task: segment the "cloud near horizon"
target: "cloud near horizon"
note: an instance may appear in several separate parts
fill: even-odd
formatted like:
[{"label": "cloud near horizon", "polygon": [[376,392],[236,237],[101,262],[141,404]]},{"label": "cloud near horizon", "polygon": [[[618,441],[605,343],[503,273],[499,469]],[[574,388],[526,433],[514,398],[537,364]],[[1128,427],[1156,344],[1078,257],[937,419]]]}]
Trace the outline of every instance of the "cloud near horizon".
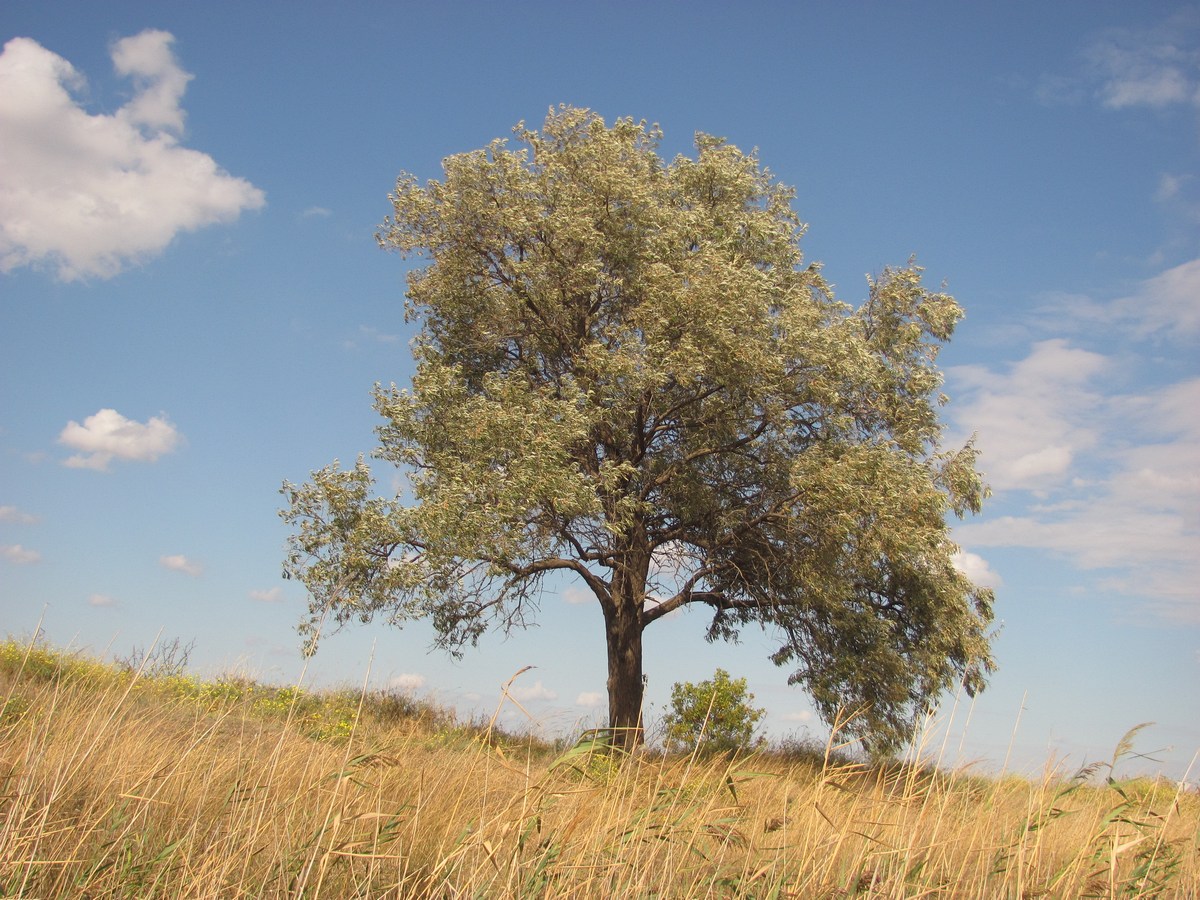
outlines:
[{"label": "cloud near horizon", "polygon": [[58,442],[79,452],[63,462],[66,467],[106,471],[113,458],[128,461],[154,462],[160,457],[174,451],[182,443],[182,436],[166,418],[152,417],[144,424],[129,419],[110,408],[105,408],[84,419],[83,425],[71,420],[59,435]]},{"label": "cloud near horizon", "polygon": [[71,94],[83,91],[87,80],[66,60],[27,37],[8,40],[0,54],[0,153],[0,272],[8,273],[22,266],[50,267],[63,282],[92,277],[109,278],[162,252],[178,233],[235,220],[244,211],[263,207],[266,195],[247,180],[229,175],[208,155],[180,145],[186,115],[180,101],[192,76],[180,67],[172,51],[173,36],[166,31],[148,30],[114,42],[110,52],[117,75],[133,81],[134,96],[113,114],[89,114]]},{"label": "cloud near horizon", "polygon": [[401,673],[389,679],[388,686],[393,689],[401,691],[402,693],[411,694],[425,687],[427,680],[425,676],[415,673]]},{"label": "cloud near horizon", "polygon": [[515,699],[520,702],[554,701],[558,698],[558,693],[545,687],[542,681],[538,680],[532,686],[515,685],[509,689],[508,693]]}]

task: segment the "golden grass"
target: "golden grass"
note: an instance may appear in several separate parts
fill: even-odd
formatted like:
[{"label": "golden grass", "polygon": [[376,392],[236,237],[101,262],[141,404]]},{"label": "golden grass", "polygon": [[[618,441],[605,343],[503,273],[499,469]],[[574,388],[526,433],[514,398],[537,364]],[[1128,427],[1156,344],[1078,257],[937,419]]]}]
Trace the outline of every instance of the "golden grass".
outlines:
[{"label": "golden grass", "polygon": [[1200,797],[1161,783],[1060,777],[992,779],[907,765],[879,767],[780,753],[703,759],[642,754],[619,761],[585,742],[568,753],[454,722],[420,705],[396,711],[396,698],[313,695],[238,682],[210,685],[177,677],[148,678],[54,651],[8,642],[0,654],[0,896],[36,898],[174,897],[482,898],[587,897],[908,898],[923,897],[1200,897]]}]

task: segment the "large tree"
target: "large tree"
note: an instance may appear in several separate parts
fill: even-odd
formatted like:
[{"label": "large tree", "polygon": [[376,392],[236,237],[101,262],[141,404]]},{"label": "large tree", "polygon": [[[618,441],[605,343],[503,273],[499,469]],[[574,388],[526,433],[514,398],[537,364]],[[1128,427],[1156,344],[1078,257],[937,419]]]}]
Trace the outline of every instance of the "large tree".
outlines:
[{"label": "large tree", "polygon": [[694,157],[660,158],[660,131],[626,118],[610,126],[590,111],[564,107],[550,113],[541,132],[517,126],[518,150],[503,141],[444,160],[441,181],[400,176],[378,241],[420,262],[408,275],[407,317],[420,325],[412,389],[375,386],[380,460],[400,467],[402,490],[382,497],[364,460],[345,470],[335,461],[303,485],[285,484],[285,518],[294,528],[284,572],[305,582],[312,613],[302,626],[311,647],[325,621],[431,618],[441,645],[457,654],[490,629],[528,625],[549,577],[573,576],[592,593],[602,615],[608,656],[609,724],[627,746],[641,739],[643,632],[648,626],[685,627],[669,614],[688,606],[709,610],[708,639],[734,639],[751,622],[779,637],[773,659],[807,690],[826,720],[852,709],[850,728],[879,748],[894,747],[933,698],[960,681],[974,694],[992,668],[988,639],[992,596],[956,570],[946,517],[978,511],[985,494],[972,447],[941,448],[939,351],[963,313],[953,297],[926,289],[913,262],[878,273],[857,310],[835,300],[817,265],[803,266],[793,191],[779,184],[755,157],[716,137],[697,135]]}]

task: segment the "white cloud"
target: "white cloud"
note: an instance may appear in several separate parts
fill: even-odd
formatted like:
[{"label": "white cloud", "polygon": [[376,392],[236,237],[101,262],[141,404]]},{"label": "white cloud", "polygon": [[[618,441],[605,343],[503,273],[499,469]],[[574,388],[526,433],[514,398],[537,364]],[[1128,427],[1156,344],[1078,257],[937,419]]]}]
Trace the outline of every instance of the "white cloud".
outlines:
[{"label": "white cloud", "polygon": [[1167,202],[1179,196],[1182,191],[1194,178],[1191,174],[1178,175],[1164,173],[1160,176],[1159,185],[1154,195],[1155,202]]},{"label": "white cloud", "polygon": [[423,688],[426,684],[426,680],[425,676],[414,673],[402,673],[389,679],[388,686],[404,693],[414,693]]},{"label": "white cloud", "polygon": [[995,589],[1001,586],[1003,582],[999,574],[994,571],[986,560],[977,554],[966,551],[959,551],[952,556],[952,563],[958,570],[978,586]]},{"label": "white cloud", "polygon": [[357,338],[346,338],[341,343],[344,350],[356,350],[364,344],[370,345],[372,344],[393,345],[402,341],[403,337],[399,334],[384,332],[372,326],[359,325]]},{"label": "white cloud", "polygon": [[1040,80],[1037,91],[1038,98],[1045,103],[1078,103],[1090,99],[1109,109],[1122,110],[1141,107],[1161,110],[1173,107],[1200,108],[1200,12],[1188,7],[1150,26],[1138,28],[1111,28],[1097,33],[1080,48],[1078,68],[1067,74],[1045,75]]},{"label": "white cloud", "polygon": [[85,419],[82,425],[71,420],[61,433],[58,442],[81,452],[67,459],[63,465],[75,468],[86,468],[105,471],[112,459],[152,462],[177,448],[183,438],[166,419],[153,417],[144,424],[128,419],[113,409],[106,408]]},{"label": "white cloud", "polygon": [[116,599],[109,595],[96,593],[89,596],[87,601],[89,605],[96,607],[114,607],[118,605]]},{"label": "white cloud", "polygon": [[595,602],[595,597],[590,590],[573,585],[569,585],[563,589],[560,595],[563,601],[570,605],[583,605]]},{"label": "white cloud", "polygon": [[1143,283],[1132,296],[1115,300],[1113,307],[1119,321],[1133,326],[1138,337],[1162,332],[1177,338],[1189,338],[1200,334],[1200,258],[1174,267]]},{"label": "white cloud", "polygon": [[778,717],[785,722],[793,722],[806,723],[814,720],[815,716],[813,712],[809,710],[799,710],[785,713]]},{"label": "white cloud", "polygon": [[253,600],[268,603],[278,603],[284,601],[284,594],[283,589],[277,586],[269,589],[261,589],[251,590],[248,596]]},{"label": "white cloud", "polygon": [[34,524],[38,522],[38,517],[24,512],[15,506],[9,505],[0,506],[0,522],[4,522],[18,524]]},{"label": "white cloud", "polygon": [[180,133],[184,128],[184,114],[179,105],[188,83],[194,77],[179,68],[170,47],[174,40],[170,33],[154,30],[146,30],[135,36],[120,39],[113,45],[111,53],[115,71],[119,75],[133,79],[137,93],[127,105],[117,112],[117,116],[135,125]]},{"label": "white cloud", "polygon": [[172,34],[151,30],[115,42],[110,50],[117,75],[133,80],[134,96],[113,114],[89,114],[71,95],[85,86],[85,79],[68,61],[23,36],[9,41],[0,54],[0,155],[0,271],[7,272],[24,265],[47,265],[65,282],[88,277],[112,278],[128,265],[159,254],[178,233],[236,219],[243,210],[262,208],[266,196],[248,181],[228,175],[209,155],[179,145],[186,115],[180,104],[191,75],[181,69],[171,50]]},{"label": "white cloud", "polygon": [[582,692],[577,697],[575,701],[575,705],[587,708],[598,708],[604,706],[606,702],[606,696],[601,692]]},{"label": "white cloud", "polygon": [[1090,590],[1115,592],[1129,597],[1132,607],[1169,620],[1200,623],[1200,444],[1200,377],[1149,387],[1129,387],[1139,375],[1140,344],[1151,343],[1155,356],[1175,351],[1165,343],[1183,344],[1186,361],[1200,327],[1200,260],[1193,260],[1146,279],[1125,295],[1109,301],[1067,295],[1041,313],[1040,324],[1119,344],[1121,354],[1111,358],[1076,347],[1061,337],[1034,344],[1026,358],[997,371],[979,365],[950,370],[950,379],[964,387],[954,413],[959,437],[977,430],[982,467],[1000,502],[1021,503],[1004,492],[1032,490],[1039,502],[958,526],[954,537],[966,548],[1019,547],[1051,552],[1080,570]]},{"label": "white cloud", "polygon": [[1084,56],[1098,84],[1096,92],[1101,104],[1112,109],[1122,109],[1141,106],[1159,108],[1182,104],[1191,105],[1200,100],[1200,56],[1196,43],[1198,21],[1196,15],[1176,15],[1157,27],[1135,30],[1110,30],[1085,49]]},{"label": "white cloud", "polygon": [[[1024,380],[997,374],[990,392],[1011,392],[1005,410],[1028,408],[1032,421],[1044,423],[1050,409],[1062,418],[1056,435],[1067,435],[1077,452],[1056,478],[1023,479],[1018,464],[1033,437],[1015,414],[1006,422],[1016,435],[993,430],[1004,422],[994,418],[979,430],[985,470],[998,472],[997,485],[1003,488],[1039,487],[1050,501],[1015,514],[968,523],[956,528],[955,538],[966,547],[1018,547],[1042,549],[1063,557],[1085,572],[1095,572],[1095,587],[1132,595],[1154,613],[1169,619],[1200,622],[1200,456],[1200,378],[1130,394],[1080,390],[1076,377],[1060,370],[1057,381],[1048,378],[1036,391]],[[993,410],[989,395],[963,411],[962,424],[973,421],[973,410]],[[1061,392],[1068,402],[1049,404],[1045,397]]]},{"label": "white cloud", "polygon": [[1098,354],[1070,346],[1064,339],[1052,339],[1035,344],[1027,358],[1012,365],[1007,373],[998,373],[977,365],[952,368],[949,373],[957,386],[956,416],[965,434],[977,432],[982,468],[994,489],[1045,489],[1065,479],[1077,454],[1092,447],[1099,438],[1091,417],[1103,398],[1088,383],[1106,368],[1107,360]]},{"label": "white cloud", "polygon": [[1191,340],[1200,334],[1200,258],[1178,265],[1142,282],[1128,295],[1105,301],[1078,295],[1052,295],[1042,311],[1043,315],[1056,318],[1063,324],[1105,328],[1122,327],[1133,338],[1159,337],[1170,340]]},{"label": "white cloud", "polygon": [[0,557],[11,563],[18,565],[26,565],[36,563],[40,561],[41,555],[36,551],[25,548],[19,544],[13,545],[0,545]]},{"label": "white cloud", "polygon": [[531,686],[525,686],[517,685],[510,688],[508,692],[513,698],[521,702],[542,701],[552,701],[558,699],[558,694],[544,686],[542,681],[538,680]]},{"label": "white cloud", "polygon": [[304,210],[301,214],[301,218],[325,218],[332,215],[332,211],[327,208],[319,206],[313,206]]},{"label": "white cloud", "polygon": [[202,574],[203,566],[199,563],[189,559],[185,556],[180,554],[174,555],[164,555],[159,558],[159,563],[165,568],[183,573],[192,577],[197,577]]}]

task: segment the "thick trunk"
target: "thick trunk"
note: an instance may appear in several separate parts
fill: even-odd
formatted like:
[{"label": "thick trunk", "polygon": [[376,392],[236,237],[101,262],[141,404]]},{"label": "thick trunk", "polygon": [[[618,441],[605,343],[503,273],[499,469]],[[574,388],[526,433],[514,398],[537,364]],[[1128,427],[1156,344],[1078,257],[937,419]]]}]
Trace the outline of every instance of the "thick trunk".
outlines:
[{"label": "thick trunk", "polygon": [[643,541],[633,551],[626,554],[623,563],[616,568],[611,588],[611,603],[605,607],[605,615],[608,664],[609,726],[615,746],[630,750],[643,742],[642,706],[644,690],[642,663],[642,610],[651,554]]},{"label": "thick trunk", "polygon": [[612,734],[614,745],[626,749],[631,749],[641,744],[643,739],[642,707],[644,688],[642,665],[642,628],[637,614],[629,615],[627,610],[619,610],[606,617],[606,629],[608,660],[609,727]]}]

